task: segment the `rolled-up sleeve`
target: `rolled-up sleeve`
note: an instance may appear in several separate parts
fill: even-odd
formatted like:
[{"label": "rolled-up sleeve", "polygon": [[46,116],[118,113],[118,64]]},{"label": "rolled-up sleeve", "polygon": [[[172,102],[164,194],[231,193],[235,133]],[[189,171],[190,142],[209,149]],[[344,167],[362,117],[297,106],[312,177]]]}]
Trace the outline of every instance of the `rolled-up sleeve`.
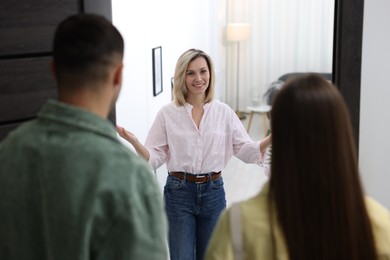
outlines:
[{"label": "rolled-up sleeve", "polygon": [[169,154],[169,148],[167,138],[166,128],[164,120],[161,111],[156,116],[156,118],[149,131],[145,144],[146,149],[148,149],[149,153],[149,158],[148,163],[154,170],[158,168],[167,161]]},{"label": "rolled-up sleeve", "polygon": [[264,167],[265,156],[265,152],[260,153],[260,145],[261,141],[253,141],[248,134],[240,120],[238,118],[234,118],[232,123],[233,125],[233,148],[234,156],[246,163],[250,163],[259,165]]}]

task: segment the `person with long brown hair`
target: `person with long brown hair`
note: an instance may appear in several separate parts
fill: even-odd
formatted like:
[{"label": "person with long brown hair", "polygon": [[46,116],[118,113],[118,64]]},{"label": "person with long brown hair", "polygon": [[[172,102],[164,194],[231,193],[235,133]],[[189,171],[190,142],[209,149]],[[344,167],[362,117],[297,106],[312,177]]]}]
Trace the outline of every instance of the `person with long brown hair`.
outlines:
[{"label": "person with long brown hair", "polygon": [[241,225],[242,251],[245,259],[311,259],[352,259],[356,260],[381,259],[390,259],[390,216],[389,211],[371,198],[365,197],[359,175],[357,157],[349,115],[344,101],[337,88],[319,75],[310,74],[293,79],[285,84],[277,95],[271,110],[272,151],[270,180],[256,197],[235,205],[223,213],[213,234],[206,255],[206,259],[232,259],[237,249],[234,244],[236,233],[232,224],[234,207]]}]

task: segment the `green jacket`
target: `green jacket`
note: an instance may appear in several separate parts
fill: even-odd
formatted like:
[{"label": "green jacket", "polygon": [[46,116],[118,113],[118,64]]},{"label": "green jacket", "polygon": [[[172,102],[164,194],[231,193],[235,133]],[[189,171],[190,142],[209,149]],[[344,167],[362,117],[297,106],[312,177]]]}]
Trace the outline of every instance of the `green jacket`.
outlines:
[{"label": "green jacket", "polygon": [[118,140],[115,129],[110,122],[84,110],[52,100],[44,105],[37,119],[23,125],[10,134],[0,145],[0,259],[35,259],[40,260],[51,259],[55,260],[68,259],[76,260],[81,259],[167,259],[167,223],[160,190],[152,173],[146,162],[131,152]]}]

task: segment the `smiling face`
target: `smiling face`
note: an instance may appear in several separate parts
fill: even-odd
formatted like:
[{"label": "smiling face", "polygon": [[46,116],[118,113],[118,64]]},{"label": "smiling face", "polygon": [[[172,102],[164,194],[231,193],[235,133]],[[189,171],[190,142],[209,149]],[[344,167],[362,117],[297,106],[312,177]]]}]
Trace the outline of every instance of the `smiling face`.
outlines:
[{"label": "smiling face", "polygon": [[186,86],[188,90],[188,97],[192,96],[193,97],[201,95],[204,97],[207,89],[209,85],[210,78],[210,74],[208,66],[206,61],[204,57],[199,57],[194,60],[190,62],[186,72]]}]

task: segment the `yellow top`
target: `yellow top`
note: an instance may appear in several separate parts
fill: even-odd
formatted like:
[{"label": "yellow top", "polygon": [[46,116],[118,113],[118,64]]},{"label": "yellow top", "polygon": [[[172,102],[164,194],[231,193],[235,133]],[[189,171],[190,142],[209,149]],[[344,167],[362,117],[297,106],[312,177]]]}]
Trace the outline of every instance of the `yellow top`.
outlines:
[{"label": "yellow top", "polygon": [[[276,250],[275,248],[276,255],[274,259],[271,239],[271,226],[268,211],[268,197],[269,185],[267,182],[260,193],[256,196],[250,199],[240,203],[241,219],[244,259],[258,259],[265,260],[269,259],[288,260],[288,255],[283,236],[279,227],[277,224],[273,225]],[[371,218],[374,236],[379,257],[380,260],[390,259],[390,215],[389,211],[377,202],[370,198],[366,198],[367,209]],[[231,209],[229,208],[223,212],[215,229],[206,252],[205,260],[227,260],[234,259],[229,217]],[[276,224],[276,219],[272,222]]]}]

